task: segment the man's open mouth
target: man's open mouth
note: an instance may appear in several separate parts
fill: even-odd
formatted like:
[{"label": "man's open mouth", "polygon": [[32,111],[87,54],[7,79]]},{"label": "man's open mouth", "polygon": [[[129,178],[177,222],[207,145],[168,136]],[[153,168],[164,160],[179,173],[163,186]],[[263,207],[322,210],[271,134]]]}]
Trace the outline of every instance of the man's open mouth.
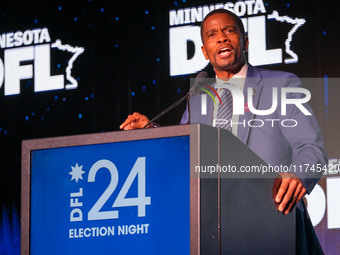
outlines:
[{"label": "man's open mouth", "polygon": [[230,47],[225,47],[221,48],[218,52],[218,55],[221,57],[226,57],[230,56],[232,52],[232,48]]}]

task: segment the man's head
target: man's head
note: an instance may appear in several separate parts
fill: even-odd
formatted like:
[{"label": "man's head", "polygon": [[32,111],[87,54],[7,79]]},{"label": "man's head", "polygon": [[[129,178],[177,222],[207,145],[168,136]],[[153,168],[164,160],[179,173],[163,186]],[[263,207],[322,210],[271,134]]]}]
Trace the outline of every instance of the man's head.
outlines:
[{"label": "man's head", "polygon": [[242,22],[238,16],[231,12],[224,9],[219,9],[211,12],[205,17],[201,25],[201,36],[203,44],[202,51],[206,59],[209,59],[215,70],[216,74],[219,78],[230,78],[240,70],[246,61],[245,56],[245,52],[248,48],[248,40]]}]

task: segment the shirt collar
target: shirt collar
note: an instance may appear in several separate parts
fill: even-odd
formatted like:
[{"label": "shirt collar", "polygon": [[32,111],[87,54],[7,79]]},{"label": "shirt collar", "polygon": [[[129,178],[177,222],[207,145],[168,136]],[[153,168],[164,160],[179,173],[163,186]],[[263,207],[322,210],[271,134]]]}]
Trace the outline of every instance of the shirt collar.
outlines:
[{"label": "shirt collar", "polygon": [[227,81],[222,80],[216,77],[216,83],[220,85],[221,84],[226,84],[226,83],[234,85],[238,87],[242,90],[243,90],[246,76],[247,75],[248,65],[246,62],[245,64],[238,73],[237,73],[231,78]]}]

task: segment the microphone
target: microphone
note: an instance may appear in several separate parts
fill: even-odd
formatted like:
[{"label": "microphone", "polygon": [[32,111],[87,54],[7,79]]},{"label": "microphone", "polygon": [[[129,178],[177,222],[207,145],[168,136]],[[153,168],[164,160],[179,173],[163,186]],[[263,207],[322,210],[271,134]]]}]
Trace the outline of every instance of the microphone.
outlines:
[{"label": "microphone", "polygon": [[203,91],[198,89],[207,82],[204,80],[210,77],[206,71],[202,71],[196,76],[195,81],[195,82],[189,91],[190,93],[190,97],[195,95],[197,94],[201,94],[202,92]]},{"label": "microphone", "polygon": [[201,71],[196,77],[194,85],[191,88],[189,92],[191,96],[187,98],[188,112],[188,120],[186,124],[188,124],[190,123],[191,115],[190,98],[191,97],[196,95],[198,94],[202,94],[204,90],[198,89],[207,82],[203,81],[208,78],[210,77],[206,71]]},{"label": "microphone", "polygon": [[[198,90],[202,83],[203,85],[203,80],[207,78],[208,78],[208,74],[206,71],[202,71],[196,76],[194,85],[190,88],[189,92],[183,97],[177,101],[172,105],[167,108],[152,119],[142,128],[144,128],[148,127],[151,123],[157,120],[185,100],[190,98],[190,97],[195,95],[199,93]],[[189,115],[190,117],[190,104],[188,99],[188,103]]]}]

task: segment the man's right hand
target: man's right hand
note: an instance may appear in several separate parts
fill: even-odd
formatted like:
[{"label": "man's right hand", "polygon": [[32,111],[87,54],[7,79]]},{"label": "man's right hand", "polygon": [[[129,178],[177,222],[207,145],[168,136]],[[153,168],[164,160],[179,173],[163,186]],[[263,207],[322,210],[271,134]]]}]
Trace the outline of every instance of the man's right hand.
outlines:
[{"label": "man's right hand", "polygon": [[[149,124],[149,119],[144,115],[141,114],[137,112],[136,112],[131,115],[129,115],[125,121],[120,125],[120,129],[129,130],[143,128],[148,122]],[[152,123],[146,128],[153,127]]]}]

